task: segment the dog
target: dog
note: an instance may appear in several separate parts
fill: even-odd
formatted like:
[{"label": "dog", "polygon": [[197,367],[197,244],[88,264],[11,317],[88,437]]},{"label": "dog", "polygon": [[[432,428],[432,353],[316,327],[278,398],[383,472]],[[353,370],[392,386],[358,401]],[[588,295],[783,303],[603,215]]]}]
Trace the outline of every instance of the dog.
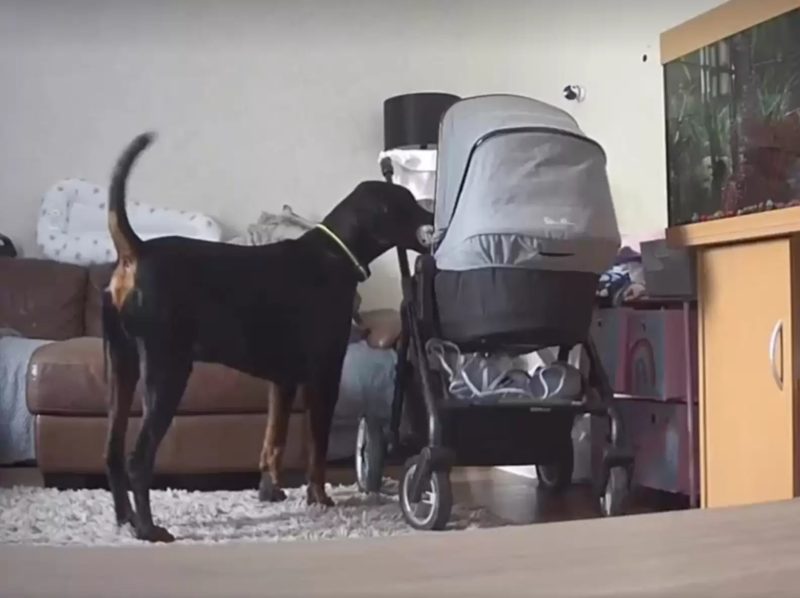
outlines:
[{"label": "dog", "polygon": [[[133,230],[126,213],[125,200],[127,178],[138,156],[156,137],[150,132],[137,136],[118,157],[109,188],[108,227],[118,257],[102,302],[103,340],[109,391],[109,422],[105,454],[107,474],[118,526],[131,524],[137,538],[153,542],[172,542],[173,535],[153,522],[149,493],[157,450],[177,410],[195,361],[218,363],[272,382],[275,390],[269,396],[268,422],[260,462],[261,474],[260,499],[282,501],[281,470],[291,404],[299,391],[306,405],[308,428],[307,503],[333,505],[325,491],[327,450],[332,417],[338,397],[342,365],[348,342],[356,286],[370,276],[369,263],[393,247],[426,252],[425,240],[432,229],[432,216],[405,187],[381,181],[362,181],[318,225],[298,238],[261,246],[244,246],[171,236],[142,241]],[[124,452],[126,429],[133,395],[141,375],[144,389],[144,414],[141,429],[127,462]]]}]

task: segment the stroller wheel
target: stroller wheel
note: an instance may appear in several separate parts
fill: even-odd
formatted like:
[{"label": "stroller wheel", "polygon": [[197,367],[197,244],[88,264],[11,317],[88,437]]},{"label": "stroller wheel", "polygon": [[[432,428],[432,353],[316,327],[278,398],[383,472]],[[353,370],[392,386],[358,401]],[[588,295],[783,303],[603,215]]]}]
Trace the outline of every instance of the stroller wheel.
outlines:
[{"label": "stroller wheel", "polygon": [[410,503],[410,485],[421,457],[415,456],[406,461],[400,487],[400,504],[405,520],[414,528],[420,530],[440,530],[444,528],[449,520],[452,508],[452,490],[448,472],[434,471],[428,480],[426,480],[421,500],[417,503]]},{"label": "stroller wheel", "polygon": [[382,485],[383,469],[385,454],[385,443],[382,428],[379,423],[371,422],[365,417],[361,417],[359,421],[356,444],[355,461],[357,484],[360,491],[368,493],[376,493],[380,491]]},{"label": "stroller wheel", "polygon": [[565,450],[559,458],[557,462],[549,464],[536,464],[536,474],[539,485],[546,490],[553,491],[559,491],[563,490],[571,484],[572,480],[574,464],[574,454],[571,441],[565,445]]},{"label": "stroller wheel", "polygon": [[630,492],[630,478],[628,469],[623,466],[616,466],[610,469],[604,492],[600,499],[600,504],[603,515],[607,517],[619,516],[625,514],[627,509]]}]

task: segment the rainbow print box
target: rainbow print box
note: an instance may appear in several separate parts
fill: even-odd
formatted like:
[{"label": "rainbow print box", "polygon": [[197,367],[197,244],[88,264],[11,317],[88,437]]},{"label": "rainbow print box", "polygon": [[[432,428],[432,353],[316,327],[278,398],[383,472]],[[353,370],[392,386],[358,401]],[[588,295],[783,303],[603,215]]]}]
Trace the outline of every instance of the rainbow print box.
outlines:
[{"label": "rainbow print box", "polygon": [[696,319],[692,316],[688,332],[689,339],[691,371],[687,371],[686,348],[686,327],[684,323],[684,315],[681,309],[661,309],[657,310],[627,310],[625,331],[626,339],[626,354],[623,360],[624,364],[625,374],[622,392],[637,397],[645,397],[664,400],[686,400],[687,375],[692,375],[692,380],[696,380],[696,354],[697,338]]}]

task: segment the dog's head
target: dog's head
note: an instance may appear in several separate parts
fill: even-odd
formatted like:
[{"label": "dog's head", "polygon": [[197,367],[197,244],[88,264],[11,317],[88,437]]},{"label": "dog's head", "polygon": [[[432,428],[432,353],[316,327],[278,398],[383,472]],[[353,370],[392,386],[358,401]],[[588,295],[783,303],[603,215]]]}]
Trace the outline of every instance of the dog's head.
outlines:
[{"label": "dog's head", "polygon": [[423,253],[428,250],[433,229],[433,214],[419,203],[408,189],[399,185],[378,181],[361,182],[344,200],[342,200],[324,220],[324,224],[336,232],[358,257],[366,263],[370,262],[386,251],[394,247]]}]

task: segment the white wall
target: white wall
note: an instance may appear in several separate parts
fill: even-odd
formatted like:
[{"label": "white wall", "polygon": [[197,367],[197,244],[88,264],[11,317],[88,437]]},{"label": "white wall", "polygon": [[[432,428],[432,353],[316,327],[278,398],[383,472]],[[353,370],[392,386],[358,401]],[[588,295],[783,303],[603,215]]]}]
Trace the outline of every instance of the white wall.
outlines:
[{"label": "white wall", "polygon": [[[624,232],[646,232],[666,225],[662,95],[658,33],[721,2],[717,0],[447,0],[283,0],[163,0],[114,1],[110,0],[0,0],[0,231],[10,235],[28,255],[36,255],[34,228],[40,195],[58,178],[76,176],[105,183],[117,154],[133,135],[150,127],[160,133],[159,141],[142,159],[130,182],[131,195],[161,205],[207,211],[235,232],[257,218],[260,212],[289,203],[305,215],[320,217],[362,178],[379,178],[376,154],[382,143],[382,99],[395,94],[423,90],[441,90],[464,94],[513,91],[570,107],[586,131],[605,145],[620,222]],[[395,305],[398,293],[395,265],[391,254],[374,267],[374,276],[362,289],[367,306]],[[586,102],[576,106],[562,100],[560,92],[566,83],[580,83],[588,89]]]}]

